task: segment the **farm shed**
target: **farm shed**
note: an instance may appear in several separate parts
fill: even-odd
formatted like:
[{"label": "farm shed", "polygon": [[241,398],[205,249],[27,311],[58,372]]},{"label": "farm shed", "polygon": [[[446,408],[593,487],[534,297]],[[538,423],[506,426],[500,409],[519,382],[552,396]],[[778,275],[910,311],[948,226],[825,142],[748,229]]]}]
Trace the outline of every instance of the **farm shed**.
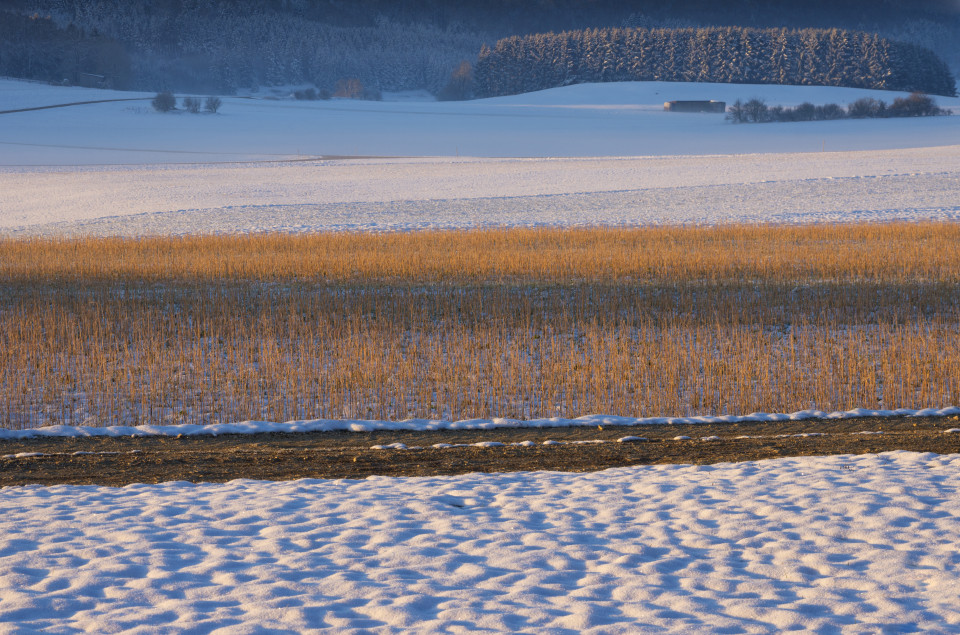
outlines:
[{"label": "farm shed", "polygon": [[664,110],[674,112],[694,112],[717,113],[724,113],[726,109],[726,102],[711,100],[707,101],[685,100],[686,101],[677,100],[675,101],[669,101],[664,103]]}]

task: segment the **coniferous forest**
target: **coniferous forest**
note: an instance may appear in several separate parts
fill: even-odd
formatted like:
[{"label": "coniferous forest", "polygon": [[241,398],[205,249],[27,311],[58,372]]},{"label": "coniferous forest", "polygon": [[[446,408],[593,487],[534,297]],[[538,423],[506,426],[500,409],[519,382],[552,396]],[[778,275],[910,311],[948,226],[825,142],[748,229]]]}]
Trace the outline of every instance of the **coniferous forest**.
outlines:
[{"label": "coniferous forest", "polygon": [[507,95],[583,82],[646,81],[672,81],[839,86],[955,95],[955,82],[947,65],[928,49],[909,43],[892,42],[874,34],[834,30],[725,28],[643,29],[599,29],[506,38],[481,51],[475,70],[475,91],[478,96]]},{"label": "coniferous forest", "polygon": [[[615,0],[235,0],[0,0],[0,75],[66,83],[80,83],[83,77],[102,76],[104,85],[122,89],[196,91],[228,93],[278,85],[309,85],[330,92],[343,80],[355,81],[373,92],[420,89],[442,94],[453,77],[462,84],[464,61],[476,66],[476,91],[459,86],[446,95],[499,94],[549,85],[542,83],[646,78],[867,85],[952,93],[939,56],[956,75],[960,67],[960,6],[945,0],[804,0],[743,0],[738,2]],[[611,50],[632,46],[652,64],[641,70],[634,57],[611,60]],[[551,50],[564,46],[562,68],[550,67],[536,49]],[[651,56],[645,50],[651,46],[664,47]],[[528,62],[538,70],[516,70]],[[583,58],[573,59],[574,49],[584,52]]]}]

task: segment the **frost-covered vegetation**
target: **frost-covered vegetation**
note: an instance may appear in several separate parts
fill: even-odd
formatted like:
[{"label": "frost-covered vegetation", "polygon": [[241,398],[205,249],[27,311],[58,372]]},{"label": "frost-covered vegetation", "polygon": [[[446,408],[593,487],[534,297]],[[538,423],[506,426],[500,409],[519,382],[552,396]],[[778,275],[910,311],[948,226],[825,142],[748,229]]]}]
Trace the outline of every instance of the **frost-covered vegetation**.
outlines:
[{"label": "frost-covered vegetation", "polygon": [[0,0],[0,75],[128,89],[226,93],[271,85],[309,85],[332,92],[338,80],[356,78],[373,91],[424,89],[440,92],[463,60],[475,62],[483,44],[493,45],[498,39],[515,35],[613,27],[670,28],[689,27],[834,28],[868,32],[930,48],[957,71],[960,67],[960,12],[943,2],[877,3],[859,0],[840,3],[816,0],[799,5],[783,0],[738,3],[589,0],[534,1],[488,0],[481,2],[425,0],[342,2],[335,0],[288,0],[266,3],[249,0],[226,3],[219,0]]},{"label": "frost-covered vegetation", "polygon": [[[172,13],[137,3],[85,2],[72,5],[63,2],[50,14],[31,16],[1,14],[0,33],[12,32],[10,37],[0,42],[0,75],[82,83],[81,73],[103,75],[114,88],[154,89],[164,87],[196,92],[216,90],[225,93],[267,85],[312,83],[331,91],[339,80],[357,78],[366,86],[380,90],[418,88],[439,89],[462,58],[475,56],[484,40],[478,34],[426,24],[402,24],[383,19],[371,24],[344,26],[285,12],[271,11],[258,2],[248,8],[199,6]],[[4,22],[9,19],[17,23],[7,28]]]},{"label": "frost-covered vegetation", "polygon": [[928,50],[915,45],[889,41],[874,34],[836,30],[806,30],[727,28],[677,29],[634,29],[589,30],[506,38],[481,51],[476,67],[476,92],[482,96],[506,95],[586,82],[635,81],[687,81],[698,82],[840,86],[905,91],[919,91],[954,96],[956,83],[946,64]]},{"label": "frost-covered vegetation", "polygon": [[670,416],[854,408],[939,407],[955,403],[960,392],[960,331],[957,324],[960,226],[951,223],[841,226],[535,230],[137,239],[5,240],[0,243],[0,425],[11,428],[58,424],[226,423],[251,419],[279,421],[316,418],[373,419],[507,417],[523,419],[601,413],[626,416]]}]

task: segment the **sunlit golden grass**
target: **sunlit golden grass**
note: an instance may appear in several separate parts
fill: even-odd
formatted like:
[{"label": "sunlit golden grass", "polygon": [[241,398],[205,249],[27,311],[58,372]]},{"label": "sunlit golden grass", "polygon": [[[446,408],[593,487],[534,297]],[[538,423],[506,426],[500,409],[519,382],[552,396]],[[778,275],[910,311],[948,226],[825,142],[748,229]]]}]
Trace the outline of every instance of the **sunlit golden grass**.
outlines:
[{"label": "sunlit golden grass", "polygon": [[0,281],[104,280],[169,281],[251,280],[421,284],[446,283],[470,284],[496,282],[566,284],[647,281],[659,284],[684,284],[693,281],[873,281],[935,281],[955,283],[960,279],[960,225],[952,223],[794,226],[667,227],[663,228],[507,229],[372,234],[348,233],[165,237],[136,240],[110,238],[0,240]]},{"label": "sunlit golden grass", "polygon": [[250,419],[544,417],[603,413],[630,416],[664,416],[854,408],[940,407],[960,401],[960,224],[892,224],[844,226],[530,230],[142,239],[0,240],[0,425],[212,423]]}]

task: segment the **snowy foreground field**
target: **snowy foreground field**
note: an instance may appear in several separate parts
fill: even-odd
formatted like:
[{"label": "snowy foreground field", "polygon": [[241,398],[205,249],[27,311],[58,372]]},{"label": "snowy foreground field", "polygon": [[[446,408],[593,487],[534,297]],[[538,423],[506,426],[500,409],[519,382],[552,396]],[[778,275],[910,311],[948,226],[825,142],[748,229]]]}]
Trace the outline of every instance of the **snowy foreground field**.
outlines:
[{"label": "snowy foreground field", "polygon": [[[960,632],[960,456],[896,452],[877,455],[798,458],[708,466],[648,466],[574,475],[544,472],[337,481],[170,483],[113,488],[85,486],[15,487],[0,490],[0,632],[302,632],[306,631],[603,633]],[[226,98],[220,115],[156,114],[144,96],[0,80],[0,111],[116,97],[140,100],[0,114],[0,235],[132,235],[225,232],[416,229],[497,225],[564,225],[960,219],[960,119],[955,117],[733,126],[719,116],[663,113],[663,100],[765,98],[769,104],[847,103],[866,95],[892,101],[896,94],[847,89],[650,83],[572,87],[528,95],[463,103],[417,101],[353,102]],[[938,98],[939,105],[960,111],[960,99]]]},{"label": "snowy foreground field", "polygon": [[196,485],[180,482],[111,488],[69,486],[8,488],[0,495],[0,617],[9,632],[115,632],[300,632],[322,628],[371,632],[698,633],[849,632],[853,633],[960,632],[960,539],[960,457],[896,452],[878,455],[801,458],[709,466],[649,466],[582,474],[536,472],[413,479],[373,478],[362,481],[233,482],[221,485]]}]

